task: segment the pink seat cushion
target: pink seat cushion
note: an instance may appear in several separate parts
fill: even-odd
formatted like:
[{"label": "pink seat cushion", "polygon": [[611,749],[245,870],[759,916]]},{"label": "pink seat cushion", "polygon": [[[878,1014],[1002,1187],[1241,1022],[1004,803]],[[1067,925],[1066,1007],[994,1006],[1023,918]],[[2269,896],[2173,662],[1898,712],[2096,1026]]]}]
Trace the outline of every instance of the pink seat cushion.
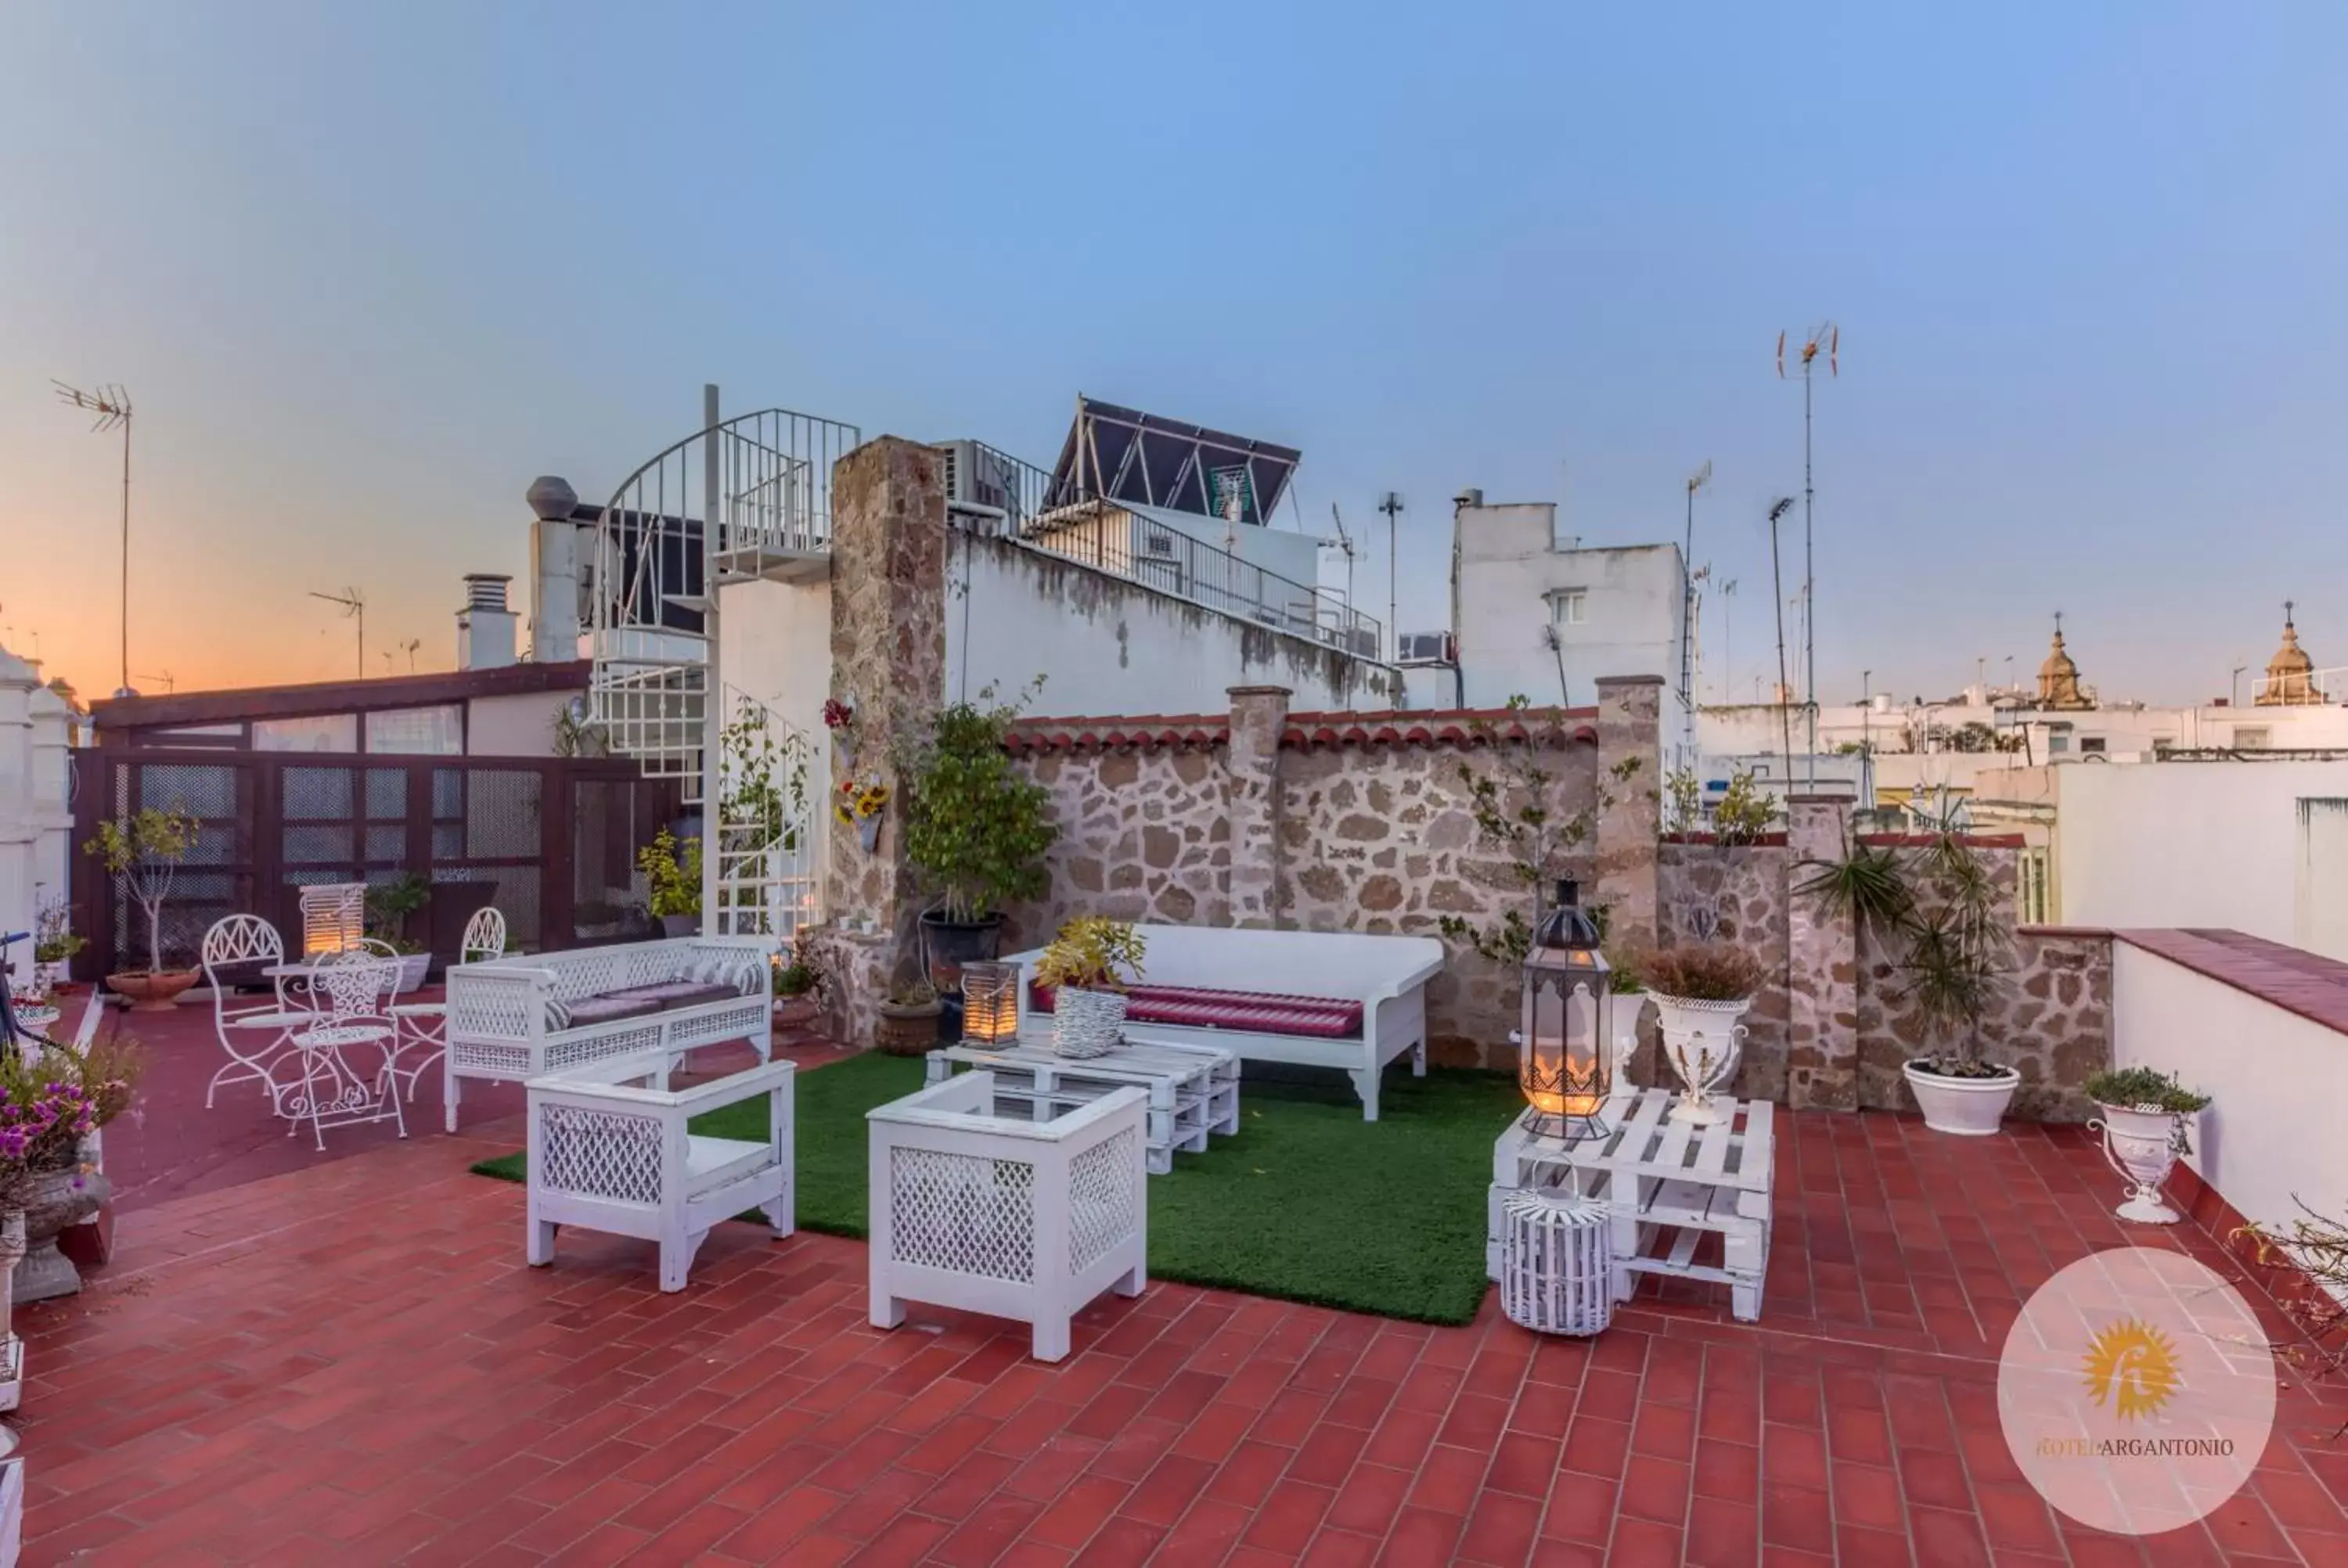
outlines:
[{"label": "pink seat cushion", "polygon": [[[1364,1009],[1359,1002],[1337,999],[1144,984],[1128,991],[1128,1021],[1136,1024],[1157,1024],[1317,1038],[1357,1038],[1362,1031]],[[1030,987],[1033,1010],[1048,1013],[1053,1010],[1053,990],[1039,984]]]},{"label": "pink seat cushion", "polygon": [[587,997],[569,1005],[566,1022],[553,1027],[572,1028],[612,1022],[655,1014],[661,1009],[658,1002],[645,999],[626,999],[610,996]]}]

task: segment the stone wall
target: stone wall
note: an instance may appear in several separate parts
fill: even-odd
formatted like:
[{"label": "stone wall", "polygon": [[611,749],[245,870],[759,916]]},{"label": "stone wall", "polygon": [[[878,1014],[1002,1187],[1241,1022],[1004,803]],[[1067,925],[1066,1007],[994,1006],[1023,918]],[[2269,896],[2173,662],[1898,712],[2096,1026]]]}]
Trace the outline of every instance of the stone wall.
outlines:
[{"label": "stone wall", "polygon": [[[1512,1066],[1518,977],[1440,930],[1447,915],[1482,927],[1532,902],[1506,850],[1480,842],[1463,769],[1509,784],[1531,747],[1550,781],[1545,804],[1560,819],[1586,815],[1591,831],[1560,867],[1582,881],[1585,902],[1653,910],[1656,883],[1652,830],[1641,836],[1645,856],[1620,848],[1610,866],[1600,865],[1607,814],[1651,802],[1656,740],[1652,681],[1604,683],[1599,709],[1490,713],[1290,713],[1279,688],[1235,688],[1230,714],[1128,720],[1023,720],[1012,745],[1028,774],[1051,792],[1062,837],[1050,855],[1051,893],[1011,913],[1014,941],[1032,946],[1076,914],[1140,920],[1431,936],[1447,941],[1447,967],[1429,989],[1431,1056],[1448,1064]],[[1601,738],[1601,723],[1612,713],[1613,750]]]},{"label": "stone wall", "polygon": [[[1707,930],[1756,954],[1773,979],[1755,1001],[1735,1092],[1785,1102],[1916,1112],[1901,1064],[1935,1045],[1913,1005],[1904,1000],[1896,958],[1872,932],[1853,939],[1856,1062],[1838,1070],[1820,1061],[1800,1065],[1815,1081],[1807,1086],[1796,1082],[1794,958],[1799,857],[1780,837],[1744,847],[1668,842],[1659,849],[1660,935],[1667,944],[1702,940]],[[2009,983],[1983,1020],[1979,1040],[1984,1059],[2013,1067],[2024,1078],[2010,1113],[2026,1119],[2075,1122],[2092,1112],[2081,1087],[2086,1076],[2112,1060],[2112,963],[2108,933],[2026,927],[2016,933]],[[1990,842],[1978,847],[2002,893],[2010,899],[2018,864],[2017,852]],[[1640,1082],[1666,1082],[1668,1075],[1644,1040],[1632,1074]]]}]

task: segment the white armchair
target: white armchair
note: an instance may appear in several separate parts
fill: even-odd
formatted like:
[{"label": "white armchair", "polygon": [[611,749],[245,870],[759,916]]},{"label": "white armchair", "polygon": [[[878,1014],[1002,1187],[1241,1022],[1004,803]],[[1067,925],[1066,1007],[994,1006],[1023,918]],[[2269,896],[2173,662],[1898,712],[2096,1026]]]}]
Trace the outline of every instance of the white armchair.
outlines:
[{"label": "white armchair", "polygon": [[875,1327],[901,1325],[906,1301],[922,1301],[1029,1322],[1035,1358],[1060,1361],[1070,1350],[1070,1317],[1107,1288],[1130,1297],[1141,1294],[1146,1278],[1146,1093],[1138,1088],[1118,1088],[1070,1112],[1044,1121],[994,1115],[994,1074],[982,1071],[953,1077],[870,1112],[870,1317]]},{"label": "white armchair", "polygon": [[[794,1063],[775,1061],[681,1090],[665,1090],[668,1055],[657,1050],[629,1057],[607,1058],[528,1081],[528,1262],[535,1266],[552,1263],[558,1227],[570,1225],[657,1242],[661,1290],[684,1290],[693,1258],[714,1224],[755,1206],[762,1209],[778,1239],[794,1233]],[[767,1137],[757,1142],[691,1133],[688,1123],[697,1114],[762,1095],[768,1102]]]}]

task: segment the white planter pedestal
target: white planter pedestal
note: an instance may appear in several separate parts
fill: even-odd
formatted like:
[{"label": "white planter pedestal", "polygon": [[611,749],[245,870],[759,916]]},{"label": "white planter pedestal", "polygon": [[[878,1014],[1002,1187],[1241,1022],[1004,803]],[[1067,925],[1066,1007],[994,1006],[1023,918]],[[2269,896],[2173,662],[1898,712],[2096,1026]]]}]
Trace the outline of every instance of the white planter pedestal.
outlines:
[{"label": "white planter pedestal", "polygon": [[2180,1153],[2180,1116],[2175,1112],[2116,1106],[2097,1102],[2100,1116],[2087,1122],[2089,1130],[2101,1132],[2104,1150],[2111,1167],[2130,1183],[2127,1198],[2115,1210],[2118,1217],[2142,1224],[2167,1225],[2178,1223],[2182,1216],[2165,1201],[2164,1187]]},{"label": "white planter pedestal", "polygon": [[1041,1122],[996,1115],[994,1075],[982,1070],[961,1074],[870,1111],[870,1318],[877,1328],[901,1326],[908,1301],[922,1301],[1030,1323],[1034,1356],[1056,1362],[1070,1351],[1070,1317],[1106,1289],[1138,1296],[1146,1277],[1146,1092],[1137,1087],[1116,1088],[1079,1108]]}]

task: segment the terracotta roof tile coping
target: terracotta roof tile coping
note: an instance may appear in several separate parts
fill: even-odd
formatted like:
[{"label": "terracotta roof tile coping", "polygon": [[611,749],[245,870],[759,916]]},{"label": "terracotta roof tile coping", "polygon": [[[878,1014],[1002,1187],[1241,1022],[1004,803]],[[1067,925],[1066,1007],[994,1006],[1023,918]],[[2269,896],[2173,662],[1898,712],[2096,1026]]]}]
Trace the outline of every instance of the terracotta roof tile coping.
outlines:
[{"label": "terracotta roof tile coping", "polygon": [[[1528,740],[1544,727],[1575,722],[1568,734],[1575,743],[1596,744],[1595,709],[1501,709],[1376,712],[1303,711],[1288,713],[1281,738],[1283,746],[1385,744],[1474,744],[1494,740]],[[1229,713],[1020,719],[1013,723],[1005,746],[1015,753],[1096,749],[1208,746],[1228,743]]]},{"label": "terracotta roof tile coping", "polygon": [[2348,1035],[2348,964],[2232,929],[2115,929],[2112,938],[2341,1033]]}]

